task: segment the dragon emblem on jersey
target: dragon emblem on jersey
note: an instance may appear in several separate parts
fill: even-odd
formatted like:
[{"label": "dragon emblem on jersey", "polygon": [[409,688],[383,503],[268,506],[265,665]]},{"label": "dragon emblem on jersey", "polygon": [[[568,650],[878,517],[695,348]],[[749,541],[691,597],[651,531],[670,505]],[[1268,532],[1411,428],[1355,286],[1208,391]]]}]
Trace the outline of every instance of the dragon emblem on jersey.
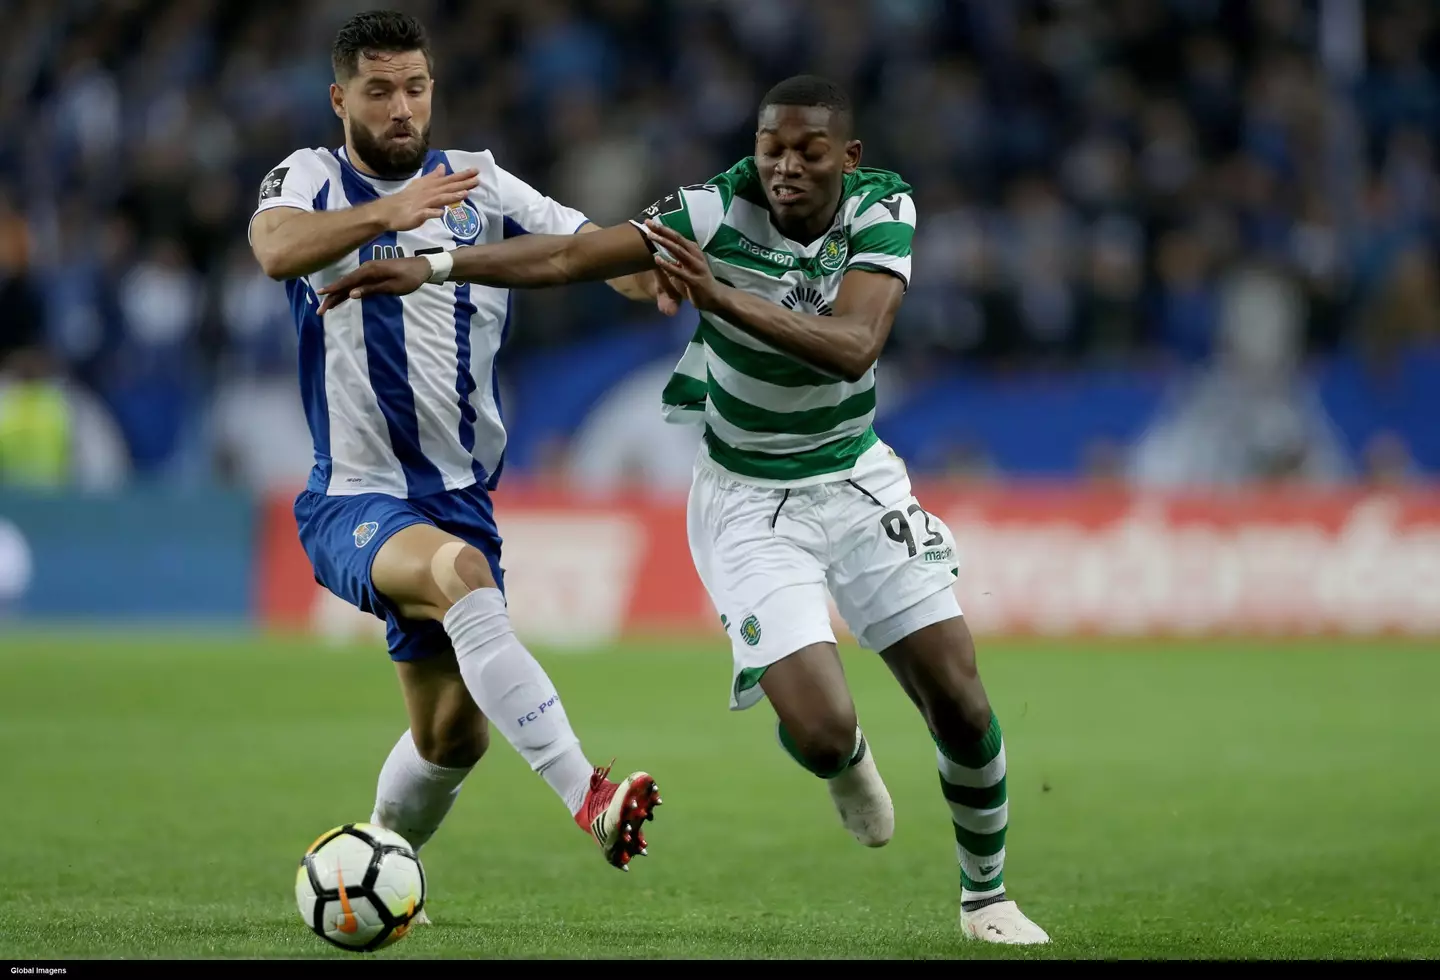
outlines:
[{"label": "dragon emblem on jersey", "polygon": [[446,207],[443,219],[445,226],[456,239],[467,242],[473,241],[479,234],[481,227],[479,214],[468,199]]},{"label": "dragon emblem on jersey", "polygon": [[836,228],[829,233],[821,245],[817,257],[819,267],[826,273],[833,273],[839,270],[845,263],[848,253],[847,241],[843,229]]},{"label": "dragon emblem on jersey", "polygon": [[360,524],[356,527],[353,533],[356,547],[361,549],[373,539],[378,530],[378,523],[373,521]]}]

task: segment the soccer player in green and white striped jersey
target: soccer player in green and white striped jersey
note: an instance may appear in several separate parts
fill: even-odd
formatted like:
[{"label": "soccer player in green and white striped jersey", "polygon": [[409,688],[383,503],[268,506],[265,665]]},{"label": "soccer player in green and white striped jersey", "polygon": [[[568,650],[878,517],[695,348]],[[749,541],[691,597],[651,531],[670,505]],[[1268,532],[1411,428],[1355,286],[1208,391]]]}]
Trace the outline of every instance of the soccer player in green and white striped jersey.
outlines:
[{"label": "soccer player in green and white striped jersey", "polygon": [[829,616],[829,596],[862,647],[878,652],[920,711],[935,744],[941,787],[951,813],[961,878],[960,927],[969,937],[1004,943],[1045,943],[1050,938],[1007,897],[1003,874],[1008,816],[1005,745],[977,670],[974,644],[952,589],[958,572],[953,535],[915,498],[904,464],[875,433],[875,365],[910,279],[915,210],[908,184],[896,173],[862,167],[849,101],[839,87],[809,75],[778,84],[761,102],[754,155],[706,182],[678,188],[627,223],[574,237],[535,235],[420,257],[372,261],[324,290],[323,314],[340,302],[378,292],[401,294],[452,280],[518,288],[612,279],[653,270],[649,288],[663,311],[673,312],[684,297],[700,312],[700,323],[662,396],[667,418],[705,426],[687,511],[692,559],[731,639],[733,666],[728,704],[739,711],[768,698],[777,714],[777,740],[797,763],[824,781],[845,827],[864,844],[881,847],[893,834],[894,810],[844,677]]}]

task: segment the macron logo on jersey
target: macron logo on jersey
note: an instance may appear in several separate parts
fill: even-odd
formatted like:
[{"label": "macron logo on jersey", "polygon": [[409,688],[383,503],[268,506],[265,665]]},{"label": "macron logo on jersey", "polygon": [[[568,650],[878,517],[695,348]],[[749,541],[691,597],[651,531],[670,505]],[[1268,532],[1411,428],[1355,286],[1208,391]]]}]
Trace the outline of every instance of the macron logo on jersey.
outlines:
[{"label": "macron logo on jersey", "polygon": [[794,255],[788,252],[784,252],[763,246],[742,235],[737,235],[741,249],[762,259],[786,266],[793,266],[797,263]]}]

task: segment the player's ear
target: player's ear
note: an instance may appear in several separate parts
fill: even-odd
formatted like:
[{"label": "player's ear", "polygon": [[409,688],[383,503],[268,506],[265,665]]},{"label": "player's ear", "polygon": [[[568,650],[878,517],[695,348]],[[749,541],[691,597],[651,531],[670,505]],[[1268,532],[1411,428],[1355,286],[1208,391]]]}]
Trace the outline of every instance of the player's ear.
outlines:
[{"label": "player's ear", "polygon": [[862,155],[862,144],[860,140],[853,139],[847,142],[844,152],[845,154],[844,173],[848,174],[852,173],[859,167]]},{"label": "player's ear", "polygon": [[344,103],[344,89],[337,83],[330,84],[330,98],[332,109],[337,117],[342,119],[346,118]]}]

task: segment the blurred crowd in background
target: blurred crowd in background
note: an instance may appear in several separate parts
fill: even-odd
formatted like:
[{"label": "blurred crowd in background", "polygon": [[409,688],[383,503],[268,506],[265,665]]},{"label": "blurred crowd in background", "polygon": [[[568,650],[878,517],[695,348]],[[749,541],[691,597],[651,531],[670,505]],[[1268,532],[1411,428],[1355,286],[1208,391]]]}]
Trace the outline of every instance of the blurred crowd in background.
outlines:
[{"label": "blurred crowd in background", "polygon": [[[395,0],[430,29],[438,72],[433,146],[492,149],[500,165],[605,225],[628,217],[675,184],[702,181],[751,152],[757,100],[778,79],[808,71],[842,81],[855,99],[865,164],[898,171],[913,185],[919,215],[912,286],[885,354],[882,383],[895,404],[949,376],[994,379],[1158,372],[1175,383],[1096,466],[1154,484],[1186,485],[1287,477],[1323,482],[1418,480],[1436,472],[1432,433],[1400,427],[1348,436],[1335,425],[1306,370],[1345,357],[1377,392],[1440,342],[1440,76],[1440,7],[1426,0],[672,0]],[[145,479],[283,487],[303,481],[311,452],[295,387],[295,333],[281,285],[262,276],[245,235],[261,177],[296,147],[339,145],[341,128],[328,103],[330,41],[354,0],[6,0],[0,60],[0,481],[104,487]],[[511,386],[534,359],[652,330],[669,344],[645,370],[662,379],[688,331],[595,285],[520,294],[501,371]],[[648,382],[618,410],[603,401],[544,458],[550,477],[594,482],[582,460],[618,457],[637,412],[658,425],[657,388]],[[974,474],[1005,470],[983,444],[917,465]],[[674,444],[651,440],[656,475],[683,487],[690,460]],[[1440,415],[1440,367],[1424,393]],[[517,444],[518,468],[543,457]]]}]

